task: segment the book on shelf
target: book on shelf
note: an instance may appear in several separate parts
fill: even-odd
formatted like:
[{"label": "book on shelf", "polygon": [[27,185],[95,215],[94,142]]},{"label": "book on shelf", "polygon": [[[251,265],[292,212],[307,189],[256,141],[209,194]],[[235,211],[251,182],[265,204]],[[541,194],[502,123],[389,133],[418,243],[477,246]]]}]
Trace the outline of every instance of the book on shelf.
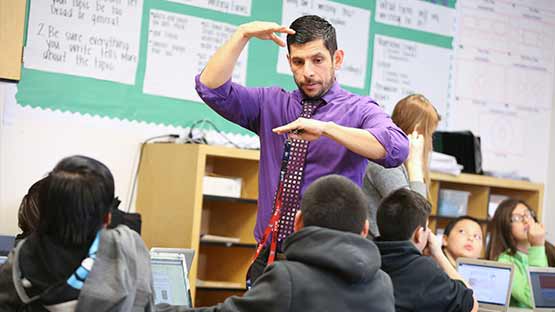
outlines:
[{"label": "book on shelf", "polygon": [[226,236],[215,235],[207,234],[201,234],[201,242],[210,242],[229,243],[240,243],[240,238],[236,237]]}]

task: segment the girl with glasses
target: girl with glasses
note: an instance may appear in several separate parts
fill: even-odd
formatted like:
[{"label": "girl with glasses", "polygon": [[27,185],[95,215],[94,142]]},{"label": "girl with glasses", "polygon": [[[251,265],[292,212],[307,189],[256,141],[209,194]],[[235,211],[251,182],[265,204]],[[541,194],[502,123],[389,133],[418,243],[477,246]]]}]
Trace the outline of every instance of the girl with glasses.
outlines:
[{"label": "girl with glasses", "polygon": [[506,263],[511,263],[515,266],[511,298],[511,306],[528,308],[532,308],[531,299],[531,294],[528,281],[527,269],[529,266],[542,267],[548,267],[545,245],[545,230],[543,224],[538,223],[534,212],[524,201],[508,199],[500,203],[488,227],[488,231],[491,238],[487,248],[487,255],[490,260],[495,260]]}]

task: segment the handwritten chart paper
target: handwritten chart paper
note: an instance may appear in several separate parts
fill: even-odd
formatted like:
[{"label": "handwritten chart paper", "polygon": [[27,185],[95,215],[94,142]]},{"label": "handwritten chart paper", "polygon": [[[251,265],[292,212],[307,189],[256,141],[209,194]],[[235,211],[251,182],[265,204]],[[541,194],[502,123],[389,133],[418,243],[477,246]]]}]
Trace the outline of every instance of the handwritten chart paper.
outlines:
[{"label": "handwritten chart paper", "polygon": [[24,52],[24,66],[27,68],[45,71],[106,80],[128,84],[134,84],[138,59],[141,17],[143,4],[143,0],[52,0],[50,1],[31,1],[28,26],[27,43]]},{"label": "handwritten chart paper", "polygon": [[[236,30],[236,26],[211,20],[158,10],[151,10],[149,32],[146,70],[143,91],[145,93],[201,102],[194,88],[194,78],[196,74],[200,73],[212,55]],[[243,85],[246,83],[247,45],[237,62],[232,77],[233,81]]]},{"label": "handwritten chart paper", "polygon": [[170,1],[189,5],[218,11],[230,14],[233,14],[245,16],[251,16],[251,0],[168,0]]},{"label": "handwritten chart paper", "polygon": [[376,22],[417,30],[433,33],[446,36],[453,36],[455,13],[454,9],[424,1],[406,0],[377,0],[376,7]]},{"label": "handwritten chart paper", "polygon": [[374,53],[370,93],[371,97],[375,99],[383,106],[386,112],[391,113],[396,103],[405,96],[414,93],[424,94],[438,110],[441,115],[445,115],[448,96],[448,86],[450,77],[449,70],[452,56],[451,50],[414,42],[376,34],[374,44]]}]

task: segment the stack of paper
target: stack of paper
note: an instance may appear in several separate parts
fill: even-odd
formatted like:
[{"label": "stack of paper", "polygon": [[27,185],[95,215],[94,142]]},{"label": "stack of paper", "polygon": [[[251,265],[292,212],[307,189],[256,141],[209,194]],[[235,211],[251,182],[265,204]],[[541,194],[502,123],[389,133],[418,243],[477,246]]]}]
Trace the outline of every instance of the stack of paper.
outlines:
[{"label": "stack of paper", "polygon": [[436,152],[432,152],[431,158],[430,169],[431,171],[449,174],[454,175],[459,175],[464,167],[456,162],[456,158],[453,156],[441,153]]}]

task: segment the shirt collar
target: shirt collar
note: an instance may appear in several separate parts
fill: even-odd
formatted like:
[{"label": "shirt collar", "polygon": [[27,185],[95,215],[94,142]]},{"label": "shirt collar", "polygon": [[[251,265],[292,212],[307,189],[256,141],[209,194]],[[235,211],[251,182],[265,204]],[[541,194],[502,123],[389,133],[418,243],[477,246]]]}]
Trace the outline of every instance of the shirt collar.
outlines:
[{"label": "shirt collar", "polygon": [[[342,92],[342,90],[338,82],[334,80],[334,82],[330,88],[322,97],[322,99],[325,103],[326,104],[332,102],[332,101],[340,96]],[[302,92],[298,89],[297,88],[294,92],[295,95],[298,99],[300,103],[302,100]]]}]

